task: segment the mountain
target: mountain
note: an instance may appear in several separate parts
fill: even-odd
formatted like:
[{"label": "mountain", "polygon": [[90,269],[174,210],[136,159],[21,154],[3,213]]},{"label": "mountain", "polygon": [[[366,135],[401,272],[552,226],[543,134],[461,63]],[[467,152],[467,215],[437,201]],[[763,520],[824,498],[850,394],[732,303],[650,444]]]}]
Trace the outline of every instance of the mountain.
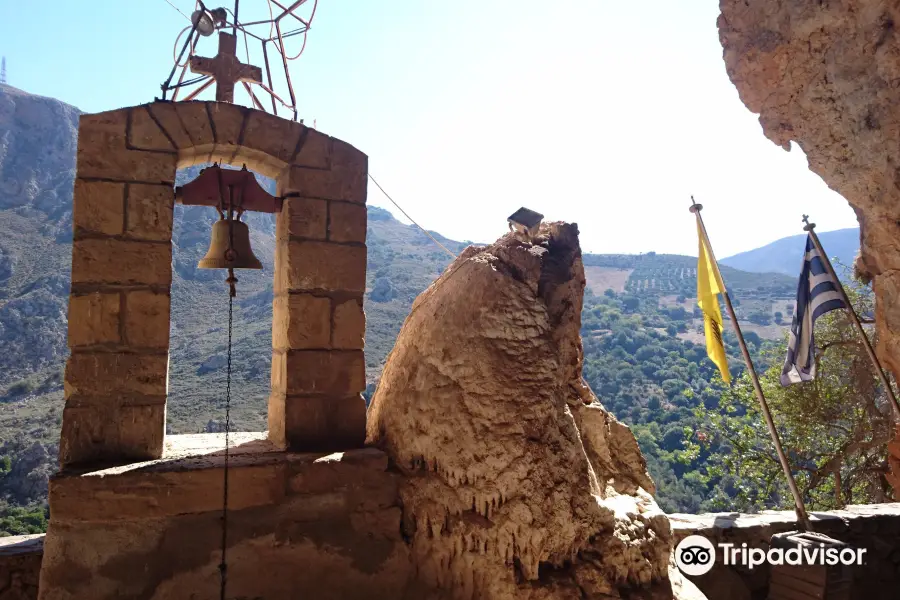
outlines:
[{"label": "mountain", "polygon": [[[34,96],[8,86],[0,86],[0,534],[40,529],[39,513],[27,512],[28,526],[15,515],[26,507],[44,506],[47,477],[54,469],[63,403],[62,370],[66,356],[66,310],[69,288],[72,220],[71,208],[78,110],[57,100]],[[584,255],[587,283],[582,334],[585,340],[585,378],[617,416],[634,426],[660,487],[658,497],[666,510],[696,510],[707,492],[700,483],[681,483],[684,467],[674,466],[671,451],[680,443],[679,432],[693,426],[692,402],[715,400],[714,366],[705,358],[701,318],[695,305],[696,257],[649,253],[642,255]],[[171,346],[167,430],[172,433],[216,431],[222,428],[228,295],[222,272],[197,269],[197,261],[205,254],[216,213],[211,208],[176,206],[174,223]],[[415,298],[446,268],[451,258],[420,230],[397,221],[386,209],[368,207],[368,247],[366,355],[370,397],[384,361]],[[240,272],[234,326],[233,427],[246,431],[265,429],[271,351],[272,281],[274,246],[274,216],[250,213],[247,217],[254,251],[265,270]],[[783,336],[783,321],[795,289],[794,274],[754,273],[723,267],[742,324],[754,352]],[[467,245],[430,232],[455,254]],[[191,180],[200,170],[196,167],[178,172],[178,185]],[[726,335],[735,371],[741,363],[732,339]]]},{"label": "mountain", "polygon": [[[781,273],[797,277],[800,271],[807,235],[801,234],[780,239],[759,248],[748,251],[720,260],[721,264],[745,271],[757,273]],[[851,268],[860,246],[860,235],[859,228],[848,228],[832,231],[817,233],[823,247],[835,264],[835,271],[843,278],[842,265]]]}]

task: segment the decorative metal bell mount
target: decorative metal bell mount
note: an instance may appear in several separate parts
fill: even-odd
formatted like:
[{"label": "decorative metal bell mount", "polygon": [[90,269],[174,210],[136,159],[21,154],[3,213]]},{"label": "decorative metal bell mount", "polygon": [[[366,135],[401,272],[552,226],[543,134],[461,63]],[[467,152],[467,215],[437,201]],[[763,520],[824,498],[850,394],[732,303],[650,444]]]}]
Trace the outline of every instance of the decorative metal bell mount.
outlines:
[{"label": "decorative metal bell mount", "polygon": [[193,181],[176,188],[175,199],[178,204],[215,207],[220,216],[219,220],[213,224],[210,245],[207,253],[198,263],[198,269],[229,269],[229,276],[226,282],[230,284],[232,298],[235,294],[235,284],[237,280],[234,276],[233,269],[263,269],[262,265],[251,249],[249,226],[240,220],[245,211],[250,210],[268,213],[275,213],[281,210],[282,200],[266,192],[245,165],[240,170],[225,169],[216,164],[203,169]]}]

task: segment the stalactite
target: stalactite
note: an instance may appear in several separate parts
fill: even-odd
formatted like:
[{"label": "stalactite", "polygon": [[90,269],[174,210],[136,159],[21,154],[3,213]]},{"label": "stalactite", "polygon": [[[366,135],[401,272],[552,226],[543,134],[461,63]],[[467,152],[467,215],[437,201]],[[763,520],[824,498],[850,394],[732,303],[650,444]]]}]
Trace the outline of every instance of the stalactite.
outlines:
[{"label": "stalactite", "polygon": [[[404,479],[403,508],[420,527],[413,539],[414,556],[433,562],[425,575],[461,600],[539,597],[543,600],[568,600],[555,588],[537,580],[543,562],[559,565],[578,560],[578,552],[589,545],[587,533],[609,542],[617,520],[629,521],[638,517],[614,513],[597,500],[600,480],[622,487],[646,477],[637,446],[626,427],[608,428],[613,419],[601,409],[589,414],[576,390],[584,388],[570,349],[579,345],[577,315],[582,277],[575,226],[556,224],[542,235],[561,237],[552,243],[526,250],[521,242],[498,242],[496,254],[476,253],[458,262],[459,276],[442,280],[409,316],[382,377],[393,384],[393,394],[376,394],[369,422],[370,434],[417,456],[410,461],[427,472]],[[643,557],[643,548],[628,557],[620,546],[646,544],[648,548],[666,547],[669,541],[653,538],[642,522],[637,530],[620,532],[621,544],[603,544],[604,556],[587,565],[601,578],[618,581],[647,570],[646,562],[666,560]],[[611,469],[607,464],[591,465],[591,456],[610,456],[621,451],[626,462]],[[458,302],[474,289],[479,303]],[[539,283],[557,289],[538,293]]]}]

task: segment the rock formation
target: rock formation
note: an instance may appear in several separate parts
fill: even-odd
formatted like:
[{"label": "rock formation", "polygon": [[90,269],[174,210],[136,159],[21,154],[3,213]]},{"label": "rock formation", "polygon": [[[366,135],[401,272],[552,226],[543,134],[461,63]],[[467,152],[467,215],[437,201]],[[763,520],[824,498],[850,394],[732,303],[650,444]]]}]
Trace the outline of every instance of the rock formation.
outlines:
[{"label": "rock formation", "polygon": [[632,432],[604,409],[581,377],[582,347],[579,333],[584,281],[576,224],[544,224],[533,244],[518,240],[512,232],[488,248],[469,247],[415,302],[385,367],[368,415],[368,442],[383,448],[406,477],[401,485],[404,532],[411,544],[412,559],[420,580],[431,587],[450,591],[451,597],[493,599],[620,598],[672,598],[668,569],[671,540],[670,525],[650,494],[655,490]]},{"label": "rock formation", "polygon": [[[900,144],[900,37],[896,28],[900,17],[900,3],[875,0],[820,0],[816,2],[721,0],[718,25],[727,71],[745,105],[758,115],[766,137],[789,151],[792,140],[807,154],[810,169],[850,202],[860,222],[861,252],[855,266],[857,273],[873,283],[877,303],[876,318],[879,357],[895,376],[900,376]],[[900,484],[900,443],[893,464],[896,482]]]}]

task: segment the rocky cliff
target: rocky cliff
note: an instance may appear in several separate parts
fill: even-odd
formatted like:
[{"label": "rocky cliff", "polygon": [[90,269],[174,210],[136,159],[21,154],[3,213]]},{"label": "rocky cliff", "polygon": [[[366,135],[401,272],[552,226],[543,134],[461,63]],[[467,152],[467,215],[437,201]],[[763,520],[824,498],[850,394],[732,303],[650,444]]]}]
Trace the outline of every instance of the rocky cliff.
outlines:
[{"label": "rocky cliff", "polygon": [[849,201],[859,217],[861,232],[861,254],[856,265],[859,272],[872,280],[878,302],[879,354],[895,375],[900,375],[900,160],[900,44],[897,28],[900,15],[899,3],[880,0],[822,0],[811,2],[721,0],[718,25],[727,71],[746,106],[758,115],[766,137],[789,151],[793,140],[808,156],[809,167]]},{"label": "rocky cliff", "polygon": [[71,239],[71,198],[74,173],[77,110],[54,99],[32,96],[0,84],[0,351],[0,382],[10,374],[38,370],[58,362],[65,353],[65,310],[68,292],[68,272],[55,267],[68,261],[69,249],[65,242]]},{"label": "rocky cliff", "polygon": [[667,572],[671,538],[668,521],[651,496],[653,486],[632,433],[603,408],[581,377],[582,347],[579,334],[584,277],[576,225],[557,223],[543,226],[535,243],[520,241],[511,233],[487,248],[469,248],[416,300],[385,366],[368,418],[368,441],[384,449],[405,476],[401,488],[405,530],[418,576],[430,586],[453,590],[457,598],[667,598],[672,596]]}]

